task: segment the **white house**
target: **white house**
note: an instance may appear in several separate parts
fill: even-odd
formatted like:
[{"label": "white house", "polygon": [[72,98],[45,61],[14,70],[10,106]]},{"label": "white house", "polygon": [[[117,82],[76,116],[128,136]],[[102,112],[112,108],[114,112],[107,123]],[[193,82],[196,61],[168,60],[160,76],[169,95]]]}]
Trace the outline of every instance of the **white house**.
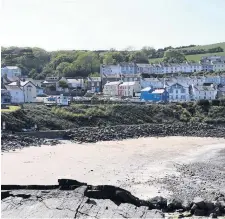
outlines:
[{"label": "white house", "polygon": [[123,82],[121,81],[115,81],[113,82],[108,82],[104,85],[103,92],[104,95],[117,96],[118,96],[119,92],[119,85]]},{"label": "white house", "polygon": [[189,85],[185,84],[177,83],[171,83],[167,82],[166,86],[167,88],[168,93],[169,91],[169,101],[176,102],[183,102],[188,101],[190,100],[189,89]]},{"label": "white house", "polygon": [[16,81],[18,82],[13,82],[7,85],[5,85],[6,89],[9,90],[12,97],[12,102],[15,103],[21,103],[28,102],[28,103],[32,102],[36,102],[36,98],[37,94],[36,87],[32,82],[28,81]]},{"label": "white house", "polygon": [[10,92],[11,98],[11,102],[14,103],[24,103],[24,93],[20,86],[13,86],[5,85],[6,89]]},{"label": "white house", "polygon": [[120,96],[131,96],[133,97],[136,92],[140,92],[141,88],[140,83],[136,81],[132,81],[134,82],[124,82],[119,85],[119,89],[118,94]]},{"label": "white house", "polygon": [[194,100],[198,100],[203,99],[211,100],[216,99],[217,91],[217,89],[213,84],[208,86],[201,85],[197,86],[193,86],[193,96]]},{"label": "white house", "polygon": [[4,77],[2,76],[7,75],[7,77],[20,77],[21,75],[21,69],[19,67],[15,66],[7,66],[3,68],[1,68],[1,77]]},{"label": "white house", "polygon": [[225,61],[212,61],[213,69],[214,72],[225,71]]},{"label": "white house", "polygon": [[77,87],[81,88],[84,88],[84,79],[80,78],[82,79],[66,79],[68,84],[69,88],[79,88]]}]

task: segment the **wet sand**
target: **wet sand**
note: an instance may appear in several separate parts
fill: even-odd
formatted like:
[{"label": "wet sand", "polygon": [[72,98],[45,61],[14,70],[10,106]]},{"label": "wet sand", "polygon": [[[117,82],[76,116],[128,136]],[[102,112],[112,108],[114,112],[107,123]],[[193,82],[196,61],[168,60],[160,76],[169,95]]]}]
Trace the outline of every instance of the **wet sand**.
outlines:
[{"label": "wet sand", "polygon": [[151,182],[156,178],[163,178],[168,175],[177,174],[174,164],[186,164],[194,162],[204,161],[216,156],[221,149],[225,149],[225,139],[188,137],[167,137],[157,138],[146,138],[132,139],[120,141],[102,142],[87,144],[77,144],[69,142],[55,146],[32,147],[6,153],[2,153],[2,184],[57,184],[57,178],[69,178],[95,185],[102,184],[109,184],[118,186],[128,190],[140,198],[147,198],[155,196],[163,192],[165,196],[168,191],[162,191],[160,187]]}]

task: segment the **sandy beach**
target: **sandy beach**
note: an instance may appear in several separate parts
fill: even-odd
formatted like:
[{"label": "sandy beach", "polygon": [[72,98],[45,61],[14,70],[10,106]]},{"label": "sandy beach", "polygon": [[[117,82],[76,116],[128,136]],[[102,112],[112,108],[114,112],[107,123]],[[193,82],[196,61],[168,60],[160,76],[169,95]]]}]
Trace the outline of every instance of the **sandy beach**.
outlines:
[{"label": "sandy beach", "polygon": [[194,162],[203,162],[216,156],[221,149],[225,149],[225,139],[213,138],[181,137],[169,137],[157,138],[146,138],[132,139],[120,141],[100,142],[89,144],[77,144],[65,141],[61,145],[53,146],[31,147],[5,153],[2,153],[2,184],[57,184],[57,178],[70,178],[89,183],[94,185],[105,184],[115,185],[128,190],[139,197],[144,199],[158,195],[163,192],[165,196],[167,191],[162,191],[161,186],[151,182],[157,179],[170,175],[179,175],[174,165],[177,164],[188,164]]}]

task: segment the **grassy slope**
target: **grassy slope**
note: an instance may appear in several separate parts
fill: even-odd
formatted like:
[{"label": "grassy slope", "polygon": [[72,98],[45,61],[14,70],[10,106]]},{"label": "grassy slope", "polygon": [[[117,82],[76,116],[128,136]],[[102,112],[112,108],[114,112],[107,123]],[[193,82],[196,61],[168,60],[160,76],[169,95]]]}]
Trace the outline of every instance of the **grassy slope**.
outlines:
[{"label": "grassy slope", "polygon": [[[197,62],[200,61],[201,57],[204,56],[217,55],[221,56],[225,56],[225,42],[221,42],[223,43],[219,43],[207,45],[203,45],[194,47],[186,48],[184,48],[188,50],[193,49],[208,49],[218,47],[220,47],[224,49],[224,52],[216,53],[199,54],[193,55],[187,55],[186,58],[188,60],[193,60]],[[160,58],[156,58],[158,59],[149,59],[150,63],[159,62],[163,59]]]},{"label": "grassy slope", "polygon": [[160,105],[162,104],[141,105],[129,104],[125,105],[117,104],[112,104],[84,105],[78,104],[63,108],[57,107],[52,108],[41,105],[26,105],[23,109],[12,112],[6,112],[2,113],[2,120],[6,122],[6,129],[18,131],[24,128],[32,128],[36,123],[41,130],[48,129],[63,129],[74,128],[78,126],[93,126],[124,125],[134,124],[155,123],[171,123],[179,121],[182,122],[198,121],[211,122],[219,122],[225,124],[225,102],[220,106],[211,106],[208,108],[202,107],[193,103],[176,104]]},{"label": "grassy slope", "polygon": [[10,112],[15,111],[20,109],[20,107],[18,106],[9,106],[9,109],[1,109],[1,112]]}]

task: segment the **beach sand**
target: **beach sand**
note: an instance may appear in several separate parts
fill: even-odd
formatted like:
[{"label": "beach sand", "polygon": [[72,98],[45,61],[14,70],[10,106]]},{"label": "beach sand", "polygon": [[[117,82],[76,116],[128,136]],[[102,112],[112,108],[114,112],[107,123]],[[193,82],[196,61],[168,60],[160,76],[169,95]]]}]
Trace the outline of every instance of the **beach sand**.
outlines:
[{"label": "beach sand", "polygon": [[128,139],[129,140],[92,143],[84,144],[77,144],[66,141],[62,144],[54,146],[31,147],[10,152],[2,153],[2,168],[1,172],[2,176],[1,184],[57,184],[57,178],[69,178],[95,185],[106,184],[118,186],[128,190],[140,198],[148,198],[158,195],[163,192],[165,195],[167,191],[162,191],[158,185],[150,183],[156,178],[162,178],[168,175],[175,174],[179,174],[173,164],[180,164],[208,160],[213,156],[216,156],[217,152],[225,148],[225,139],[211,138],[183,137],[162,137],[158,138],[152,137],[150,138]]}]

